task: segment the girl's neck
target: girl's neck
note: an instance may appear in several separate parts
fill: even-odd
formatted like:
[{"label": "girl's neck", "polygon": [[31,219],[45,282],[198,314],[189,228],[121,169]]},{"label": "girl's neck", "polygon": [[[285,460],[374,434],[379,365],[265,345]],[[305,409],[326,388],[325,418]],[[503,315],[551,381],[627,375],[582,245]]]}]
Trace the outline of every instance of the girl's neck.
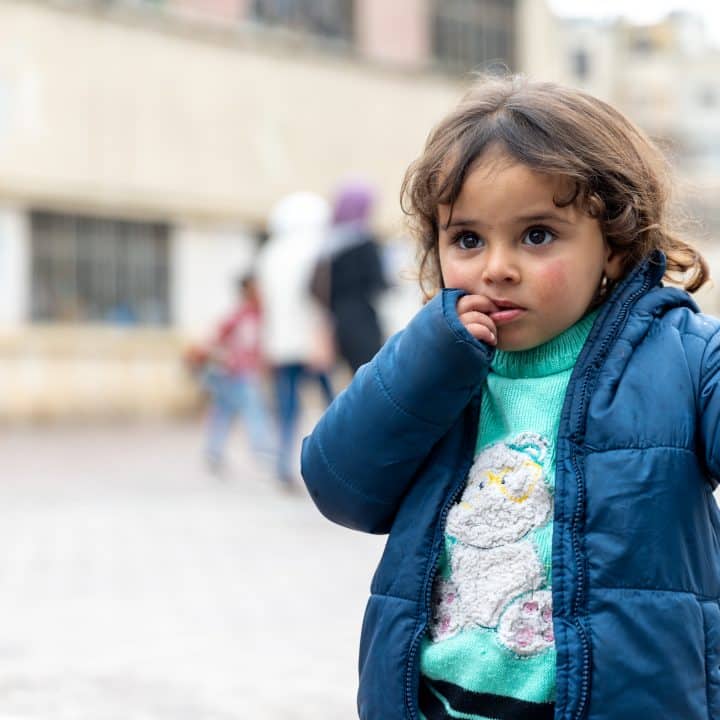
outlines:
[{"label": "girl's neck", "polygon": [[586,340],[597,314],[597,309],[587,314],[576,323],[550,340],[538,346],[523,351],[507,351],[497,350],[492,363],[492,371],[499,375],[511,378],[533,378],[542,377],[564,371],[574,366],[577,358]]}]

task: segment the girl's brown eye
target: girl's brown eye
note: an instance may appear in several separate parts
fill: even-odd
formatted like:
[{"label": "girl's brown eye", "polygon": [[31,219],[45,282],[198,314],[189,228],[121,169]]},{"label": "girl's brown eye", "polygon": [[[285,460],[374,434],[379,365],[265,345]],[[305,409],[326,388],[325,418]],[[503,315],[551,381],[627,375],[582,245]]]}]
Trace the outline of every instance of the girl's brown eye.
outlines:
[{"label": "girl's brown eye", "polygon": [[527,231],[523,239],[526,244],[533,246],[540,246],[548,244],[555,239],[555,235],[550,230],[543,228],[532,228]]},{"label": "girl's brown eye", "polygon": [[468,231],[464,231],[455,236],[455,241],[461,249],[475,249],[481,245],[481,241],[479,237],[476,233]]}]

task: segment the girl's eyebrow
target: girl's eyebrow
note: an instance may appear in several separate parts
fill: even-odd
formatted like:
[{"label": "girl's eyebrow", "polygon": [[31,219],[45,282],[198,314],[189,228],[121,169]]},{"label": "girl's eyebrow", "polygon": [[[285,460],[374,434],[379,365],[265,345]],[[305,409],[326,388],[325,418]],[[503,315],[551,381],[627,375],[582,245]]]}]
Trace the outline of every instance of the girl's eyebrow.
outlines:
[{"label": "girl's eyebrow", "polygon": [[517,216],[515,221],[531,223],[535,222],[552,221],[564,224],[572,224],[572,221],[563,217],[557,213],[550,212],[541,213]]},{"label": "girl's eyebrow", "polygon": [[[550,221],[567,225],[572,224],[572,221],[567,219],[556,213],[552,212],[541,212],[525,215],[519,215],[514,218],[514,222],[519,223],[533,223]],[[446,225],[441,225],[442,228],[446,230],[452,227],[459,226],[481,226],[486,225],[481,220],[468,218],[456,218]]]}]

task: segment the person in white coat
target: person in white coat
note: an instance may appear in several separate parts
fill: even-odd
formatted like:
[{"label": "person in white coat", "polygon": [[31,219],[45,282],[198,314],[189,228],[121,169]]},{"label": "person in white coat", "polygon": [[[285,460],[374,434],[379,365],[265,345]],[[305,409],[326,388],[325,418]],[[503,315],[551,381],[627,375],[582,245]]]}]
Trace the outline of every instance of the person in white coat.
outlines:
[{"label": "person in white coat", "polygon": [[256,270],[264,321],[262,337],[264,354],[273,371],[279,429],[277,472],[282,483],[292,484],[299,471],[299,461],[295,453],[297,422],[299,411],[299,384],[306,379],[313,379],[319,383],[328,404],[334,398],[328,374],[334,361],[333,346],[329,321],[324,310],[310,293],[310,284],[321,246],[327,233],[330,216],[330,205],[321,196],[308,192],[296,192],[281,199],[271,211],[268,224],[269,236],[258,255]]}]

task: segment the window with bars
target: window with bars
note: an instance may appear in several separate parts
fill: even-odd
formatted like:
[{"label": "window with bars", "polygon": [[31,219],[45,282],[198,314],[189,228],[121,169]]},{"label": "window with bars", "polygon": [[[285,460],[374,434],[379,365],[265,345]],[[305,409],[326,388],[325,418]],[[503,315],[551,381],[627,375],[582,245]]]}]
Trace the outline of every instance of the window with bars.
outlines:
[{"label": "window with bars", "polygon": [[31,318],[37,322],[94,322],[133,325],[166,325],[170,321],[169,298],[169,228],[166,224],[137,222],[37,211],[30,215],[32,266],[31,297]]},{"label": "window with bars", "polygon": [[473,69],[492,70],[494,66],[506,67],[513,71],[515,64],[516,0],[434,0],[432,36],[434,56],[438,64],[452,71],[465,72]]},{"label": "window with bars", "polygon": [[264,24],[280,27],[327,38],[351,42],[353,38],[353,0],[252,0],[250,12],[250,18]]}]

